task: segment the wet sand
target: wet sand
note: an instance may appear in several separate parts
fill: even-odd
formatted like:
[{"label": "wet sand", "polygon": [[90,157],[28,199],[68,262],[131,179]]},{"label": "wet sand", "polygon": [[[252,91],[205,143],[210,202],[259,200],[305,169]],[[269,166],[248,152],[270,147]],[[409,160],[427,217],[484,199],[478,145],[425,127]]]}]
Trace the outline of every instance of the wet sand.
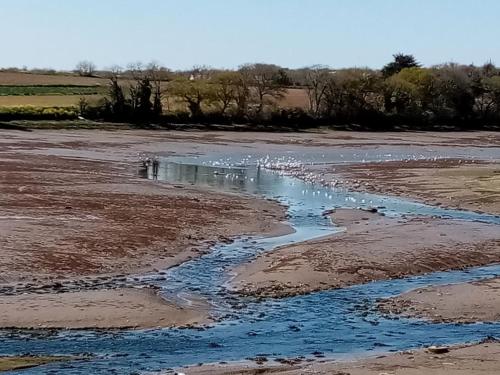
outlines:
[{"label": "wet sand", "polygon": [[349,361],[342,361],[316,360],[312,362],[307,362],[303,360],[288,360],[293,364],[283,365],[271,360],[265,362],[261,365],[249,362],[241,364],[209,365],[179,369],[178,371],[191,375],[210,375],[214,374],[223,375],[282,374],[293,375],[312,374],[345,375],[491,375],[500,373],[500,342],[486,339],[483,343],[451,347],[448,353],[440,354],[434,354],[424,349],[393,354],[383,354],[372,358]]},{"label": "wet sand", "polygon": [[[38,311],[38,317],[32,324],[49,325],[114,327],[124,325],[133,327],[180,324],[193,320],[190,316],[182,317],[164,313],[164,320],[144,320],[130,309],[126,309],[130,323],[124,324],[124,320],[103,319],[92,323],[93,312],[84,322],[52,320],[51,312],[56,304],[68,296],[68,309],[82,301],[91,303],[86,292],[114,288],[115,279],[124,280],[126,275],[137,274],[168,268],[205,253],[214,243],[231,241],[231,237],[246,234],[277,234],[289,229],[282,223],[286,210],[275,202],[231,194],[223,194],[183,186],[152,182],[138,177],[139,150],[114,133],[95,135],[85,140],[70,132],[44,134],[14,132],[3,135],[0,145],[0,305],[13,305],[16,300],[20,309]],[[99,296],[99,307],[113,315],[108,306],[119,306],[118,292],[112,290]],[[29,325],[29,317],[24,320],[1,320],[0,327]],[[120,282],[117,287],[128,287],[128,283]],[[84,294],[67,294],[62,292],[81,292]],[[157,311],[173,312],[165,307]],[[67,141],[57,142],[62,136]]]},{"label": "wet sand", "polygon": [[[2,131],[5,136],[0,143],[5,140],[20,139],[28,143],[38,143],[42,141],[63,143],[70,142],[94,142],[104,144],[125,145],[131,145],[135,148],[140,147],[143,151],[147,149],[152,150],[159,142],[177,142],[197,144],[210,144],[229,145],[235,142],[239,144],[251,144],[256,142],[264,145],[267,149],[272,150],[272,145],[277,145],[313,147],[330,146],[336,147],[385,146],[422,146],[437,149],[441,146],[446,147],[498,147],[500,143],[500,133],[488,131],[466,132],[367,132],[343,131],[336,131],[317,129],[300,132],[265,132],[203,131],[171,131],[129,130],[121,129],[116,131],[80,130],[36,130],[32,132]],[[163,153],[169,149],[162,148]]]},{"label": "wet sand", "polygon": [[500,163],[496,163],[455,159],[443,159],[441,160],[429,160],[395,161],[380,163],[368,163],[329,167],[322,171],[327,180],[337,179],[343,181],[342,186],[364,191],[395,196],[401,196],[420,201],[430,204],[495,214],[500,214]]},{"label": "wet sand", "polygon": [[52,279],[107,274],[128,274],[172,266],[199,254],[218,241],[228,241],[229,237],[246,233],[271,233],[281,230],[279,223],[284,217],[284,209],[276,203],[228,194],[209,193],[185,187],[156,183],[140,179],[136,175],[137,171],[128,172],[115,163],[47,156],[32,157],[10,154],[1,154],[0,215],[0,282],[41,282]]},{"label": "wet sand", "polygon": [[341,209],[332,214],[332,219],[338,225],[346,228],[345,232],[306,242],[280,248],[270,253],[266,253],[251,262],[236,268],[233,272],[237,274],[230,286],[239,293],[267,297],[284,297],[378,280],[396,278],[442,270],[458,269],[500,262],[500,240],[497,226],[488,224],[433,218],[390,218],[374,213],[357,210],[345,210]]},{"label": "wet sand", "polygon": [[434,287],[433,286],[417,289],[393,298],[380,301],[379,308],[383,313],[392,314],[408,317],[425,319],[434,322],[470,323],[481,322],[495,322],[500,321],[500,277],[481,281]]},{"label": "wet sand", "polygon": [[[275,203],[237,195],[223,194],[187,187],[151,182],[138,178],[137,160],[145,155],[200,154],[216,150],[224,152],[272,152],[280,154],[290,151],[299,153],[305,150],[383,150],[387,147],[431,147],[445,153],[457,147],[470,148],[470,155],[500,145],[500,135],[491,132],[443,133],[366,133],[319,131],[304,133],[171,132],[78,130],[74,131],[36,131],[32,132],[2,131],[0,142],[0,288],[5,298],[28,292],[37,298],[40,288],[51,293],[88,292],[102,289],[101,277],[117,277],[167,268],[204,253],[213,243],[230,241],[230,237],[242,234],[283,232],[284,209]],[[498,261],[498,237],[492,238],[489,228],[476,223],[440,223],[432,219],[386,226],[385,236],[396,248],[380,256],[374,252],[354,255],[357,249],[366,247],[354,242],[349,253],[355,257],[342,259],[338,253],[326,254],[330,248],[329,241],[300,245],[294,251],[298,260],[284,258],[284,268],[264,273],[272,278],[279,274],[288,285],[284,293],[300,293],[407,274],[490,263]],[[431,245],[414,256],[415,247],[397,239],[405,230],[422,230],[438,241],[472,232],[471,240],[445,241],[439,255]],[[496,165],[486,176],[487,188],[480,191],[485,200],[471,198],[469,207],[477,210],[495,206],[496,196],[489,198],[491,181],[496,187]],[[438,182],[455,191],[463,186],[454,175]],[[397,263],[387,266],[388,262],[401,255],[405,262],[416,262],[409,271]],[[324,264],[318,265],[304,261],[301,253],[317,256]],[[436,196],[435,204],[448,204],[444,193]],[[294,262],[298,262],[298,276],[289,280],[290,271],[295,269]],[[383,247],[384,236],[375,236],[376,246]],[[442,237],[430,229],[434,226],[445,229]],[[482,170],[479,177],[470,178],[472,182],[484,180]],[[406,194],[416,198],[416,188]],[[470,166],[476,174],[479,170],[476,163]],[[457,260],[452,246],[459,246]],[[436,195],[441,190],[437,188],[427,196]],[[368,240],[374,233],[361,235]],[[456,201],[466,201],[463,194]],[[371,180],[384,174],[376,173]],[[435,172],[441,168],[427,168]],[[57,290],[61,282],[64,290]],[[329,278],[338,274],[338,280]],[[423,175],[423,179],[436,178]],[[393,194],[405,194],[402,190]]]},{"label": "wet sand", "polygon": [[182,307],[169,303],[159,296],[154,290],[140,289],[116,289],[106,290],[38,295],[33,294],[4,297],[0,298],[0,327],[25,328],[96,329],[120,329],[128,328],[139,329],[163,327],[197,325],[209,323],[209,306],[201,301],[191,307]]}]

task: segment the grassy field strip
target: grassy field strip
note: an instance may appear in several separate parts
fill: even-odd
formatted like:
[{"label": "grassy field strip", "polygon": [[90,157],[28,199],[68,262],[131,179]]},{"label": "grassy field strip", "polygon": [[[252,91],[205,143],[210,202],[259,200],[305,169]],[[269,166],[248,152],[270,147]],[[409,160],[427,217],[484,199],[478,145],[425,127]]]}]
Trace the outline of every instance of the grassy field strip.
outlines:
[{"label": "grassy field strip", "polygon": [[17,85],[8,86],[0,85],[0,96],[19,96],[58,95],[88,95],[105,94],[107,87],[95,86],[59,85],[35,85],[33,86]]}]

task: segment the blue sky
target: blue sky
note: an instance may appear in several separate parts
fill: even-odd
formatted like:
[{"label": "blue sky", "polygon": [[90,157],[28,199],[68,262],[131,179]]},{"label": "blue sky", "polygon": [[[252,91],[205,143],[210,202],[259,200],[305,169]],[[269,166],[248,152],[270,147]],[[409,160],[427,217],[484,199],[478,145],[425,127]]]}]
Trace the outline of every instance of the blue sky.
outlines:
[{"label": "blue sky", "polygon": [[173,69],[189,68],[196,64],[231,68],[247,62],[268,62],[290,67],[299,67],[314,64],[325,64],[334,67],[358,66],[381,67],[396,52],[412,53],[426,66],[448,61],[481,64],[490,59],[500,65],[500,0],[187,0],[0,0],[0,30],[2,37],[2,52],[0,56],[0,66],[52,67],[59,69],[72,69],[79,60],[86,59],[93,60],[100,68],[116,64],[124,66],[131,62],[154,60]]}]

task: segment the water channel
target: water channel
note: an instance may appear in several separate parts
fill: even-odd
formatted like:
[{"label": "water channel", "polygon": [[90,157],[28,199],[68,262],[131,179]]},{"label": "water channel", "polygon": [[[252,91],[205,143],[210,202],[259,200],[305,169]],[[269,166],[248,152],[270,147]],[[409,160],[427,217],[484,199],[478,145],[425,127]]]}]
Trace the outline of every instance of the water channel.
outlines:
[{"label": "water channel", "polygon": [[90,353],[95,356],[90,360],[49,365],[17,372],[24,374],[145,374],[183,365],[236,360],[262,355],[272,358],[280,357],[311,356],[315,351],[334,358],[401,350],[434,344],[445,344],[470,341],[490,336],[500,336],[500,323],[472,324],[431,323],[413,319],[395,319],[381,315],[372,307],[378,298],[393,296],[417,287],[482,279],[500,275],[500,264],[461,271],[439,272],[420,276],[372,283],[277,300],[273,299],[259,301],[250,297],[236,297],[227,291],[226,286],[231,277],[231,269],[261,253],[276,247],[343,231],[322,215],[325,210],[337,207],[376,207],[387,216],[416,215],[436,216],[453,219],[479,221],[500,225],[500,217],[472,212],[439,208],[396,198],[348,191],[305,182],[295,177],[267,169],[248,158],[236,163],[193,158],[160,159],[157,170],[150,168],[143,175],[159,184],[163,181],[215,190],[242,193],[276,200],[288,207],[288,224],[294,229],[293,233],[278,237],[239,237],[233,243],[216,245],[210,253],[171,269],[164,275],[140,275],[145,282],[156,284],[164,295],[181,303],[190,303],[192,296],[200,296],[209,301],[218,322],[208,328],[180,329],[159,329],[136,331],[57,331],[53,332],[19,331],[5,331],[0,334],[0,354],[69,354]]}]

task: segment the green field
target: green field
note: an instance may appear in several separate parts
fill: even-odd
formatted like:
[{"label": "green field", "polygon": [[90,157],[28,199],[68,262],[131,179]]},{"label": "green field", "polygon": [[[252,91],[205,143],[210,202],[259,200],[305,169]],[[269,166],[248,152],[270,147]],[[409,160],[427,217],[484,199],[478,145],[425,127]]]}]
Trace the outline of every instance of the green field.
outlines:
[{"label": "green field", "polygon": [[106,93],[106,87],[96,86],[63,85],[35,85],[31,86],[21,85],[0,85],[0,96],[44,96],[51,95],[49,96],[58,95],[96,95]]}]

